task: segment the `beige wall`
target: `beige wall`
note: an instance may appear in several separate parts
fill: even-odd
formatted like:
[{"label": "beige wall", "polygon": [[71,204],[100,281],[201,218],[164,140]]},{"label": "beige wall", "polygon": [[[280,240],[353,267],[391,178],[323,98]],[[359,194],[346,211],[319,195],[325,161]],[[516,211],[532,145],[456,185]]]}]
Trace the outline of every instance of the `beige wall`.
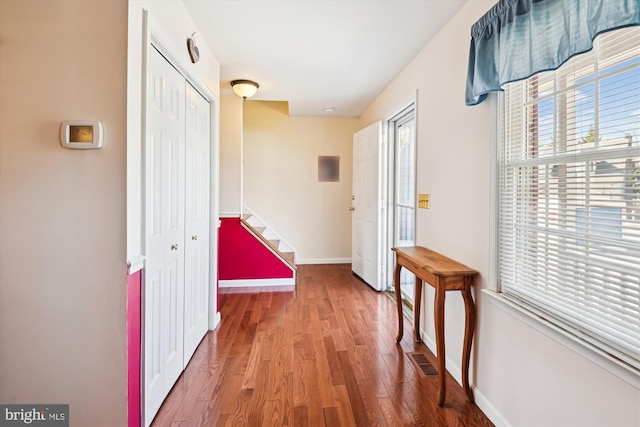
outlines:
[{"label": "beige wall", "polygon": [[[0,403],[69,403],[71,410],[71,426],[126,426],[125,286],[126,282],[126,99],[127,5],[126,1],[25,1],[1,0],[0,6]],[[99,150],[74,150],[62,148],[59,141],[59,122],[72,119],[101,120],[105,127],[105,146]]]},{"label": "beige wall", "polygon": [[[470,26],[496,2],[474,0],[469,2],[366,110],[361,117],[362,127],[383,118],[418,89],[418,158],[417,191],[431,194],[431,209],[417,212],[417,242],[458,260],[480,272],[475,294],[478,310],[478,327],[472,359],[473,376],[478,404],[498,425],[640,425],[640,392],[636,387],[605,370],[537,328],[478,290],[494,285],[488,282],[489,264],[491,106],[489,102],[473,107],[465,107],[464,100]],[[459,378],[464,312],[461,298],[454,293],[446,298],[446,328],[447,368]],[[432,318],[423,316],[422,327],[435,352]],[[422,313],[430,313],[433,306],[433,292],[428,287]]]},{"label": "beige wall", "polygon": [[[352,135],[359,129],[358,119],[342,117],[289,117],[286,102],[245,101],[244,106],[244,202],[269,224],[296,250],[297,263],[349,262],[351,257],[351,216],[348,209],[351,204],[352,160]],[[318,182],[317,159],[319,155],[340,156],[340,182]]]},{"label": "beige wall", "polygon": [[220,216],[238,216],[242,210],[242,149],[243,127],[243,99],[234,94],[232,95],[223,95],[221,99],[220,120]]}]

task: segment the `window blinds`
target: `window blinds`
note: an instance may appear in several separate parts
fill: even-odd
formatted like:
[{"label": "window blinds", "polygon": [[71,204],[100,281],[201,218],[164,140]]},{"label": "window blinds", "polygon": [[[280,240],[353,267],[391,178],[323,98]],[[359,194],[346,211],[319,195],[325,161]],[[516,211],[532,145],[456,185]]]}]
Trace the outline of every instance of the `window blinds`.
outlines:
[{"label": "window blinds", "polygon": [[640,27],[631,27],[602,34],[596,38],[593,50],[573,58],[557,70],[538,74],[528,79],[506,85],[501,105],[502,135],[499,151],[499,276],[501,291],[507,297],[581,339],[604,350],[637,372],[640,366]]}]

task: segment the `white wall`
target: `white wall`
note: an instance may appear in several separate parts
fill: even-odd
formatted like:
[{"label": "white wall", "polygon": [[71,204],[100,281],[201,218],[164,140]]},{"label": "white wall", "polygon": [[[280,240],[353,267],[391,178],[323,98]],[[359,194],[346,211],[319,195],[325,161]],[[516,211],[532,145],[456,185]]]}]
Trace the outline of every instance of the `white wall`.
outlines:
[{"label": "white wall", "polygon": [[[127,2],[92,0],[23,1],[1,0],[0,5],[0,295],[0,403],[70,403],[71,426],[126,426],[126,350],[125,346],[126,226],[126,84]],[[90,119],[102,121],[105,127],[105,145],[101,150],[73,150],[62,148],[59,141],[59,122],[70,119]]]},{"label": "white wall", "polygon": [[[150,29],[161,41],[163,45],[171,54],[171,61],[177,66],[188,73],[188,78],[206,88],[214,95],[219,96],[219,70],[220,64],[202,37],[195,37],[200,53],[200,60],[195,64],[191,63],[186,47],[186,40],[195,32],[200,33],[181,1],[177,0],[128,0],[128,12],[127,101],[127,255],[129,260],[142,253],[142,224],[141,220],[142,204],[142,180],[141,157],[143,128],[142,123],[142,80],[144,35],[143,20],[143,10],[148,11]],[[218,153],[218,145],[219,129],[216,121],[211,129],[215,144],[212,148],[212,153]],[[215,208],[211,214],[213,218],[217,218],[218,200],[216,191],[214,195]],[[216,179],[214,184],[218,182],[218,166],[217,161],[212,166],[212,173]],[[214,116],[217,117],[219,106],[214,105]],[[212,189],[217,189],[217,183]]]},{"label": "white wall", "polygon": [[[246,101],[244,105],[244,197],[246,205],[278,232],[285,241],[293,246],[296,251],[296,263],[318,263],[351,262],[351,213],[347,210],[351,206],[352,176],[352,136],[359,128],[357,118],[345,117],[289,117],[286,102]],[[320,155],[325,156],[340,156],[340,182],[318,182],[317,162]]]},{"label": "white wall", "polygon": [[[603,426],[640,425],[640,393],[638,389],[533,327],[478,290],[488,287],[489,262],[491,109],[488,101],[474,108],[463,105],[471,25],[493,5],[495,1],[471,0],[460,11],[368,108],[361,117],[361,127],[384,118],[418,89],[418,157],[417,192],[431,194],[431,209],[417,212],[417,244],[432,248],[479,271],[475,294],[478,311],[478,327],[472,355],[473,377],[479,406],[498,424],[524,425]],[[461,296],[450,292],[446,302],[446,330],[447,368],[459,377],[464,320],[464,309]],[[432,316],[433,291],[427,286],[424,300],[422,327],[428,341],[433,345],[434,333]]]},{"label": "white wall", "polygon": [[243,99],[234,94],[232,95],[223,95],[221,99],[220,120],[220,216],[238,216],[242,210],[242,149],[243,127]]}]

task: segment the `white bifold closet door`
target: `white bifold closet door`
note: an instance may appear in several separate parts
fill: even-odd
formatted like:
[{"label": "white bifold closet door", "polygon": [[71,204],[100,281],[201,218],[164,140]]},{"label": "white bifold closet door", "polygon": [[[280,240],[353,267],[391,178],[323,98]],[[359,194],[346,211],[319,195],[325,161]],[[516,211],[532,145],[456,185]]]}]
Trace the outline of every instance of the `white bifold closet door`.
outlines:
[{"label": "white bifold closet door", "polygon": [[185,248],[184,339],[184,363],[185,367],[208,329],[209,271],[210,195],[210,104],[187,82],[186,87],[186,172]]},{"label": "white bifold closet door", "polygon": [[158,51],[150,48],[147,87],[147,133],[144,156],[145,232],[144,327],[144,400],[145,426],[149,425],[168,393],[190,359],[208,327],[209,257],[210,108],[208,103]]}]

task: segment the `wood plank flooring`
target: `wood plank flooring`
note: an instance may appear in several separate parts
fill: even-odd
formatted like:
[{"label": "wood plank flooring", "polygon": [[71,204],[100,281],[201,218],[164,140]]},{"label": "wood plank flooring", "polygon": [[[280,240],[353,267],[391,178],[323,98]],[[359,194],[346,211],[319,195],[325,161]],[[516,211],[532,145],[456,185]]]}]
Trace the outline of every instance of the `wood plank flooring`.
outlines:
[{"label": "wood plank flooring", "polygon": [[[341,265],[298,265],[298,284],[294,291],[224,293],[220,295],[221,325],[207,334],[155,418],[152,426],[364,426],[489,426],[493,425],[476,405],[468,402],[461,387],[448,374],[446,404],[441,408],[437,406],[437,376],[421,376],[405,353],[420,352],[435,366],[435,357],[424,345],[412,343],[411,333],[407,333],[399,346],[395,341],[397,324],[395,303],[383,293],[376,292],[352,275],[349,264]],[[406,321],[404,331],[412,331],[412,326]]]}]

